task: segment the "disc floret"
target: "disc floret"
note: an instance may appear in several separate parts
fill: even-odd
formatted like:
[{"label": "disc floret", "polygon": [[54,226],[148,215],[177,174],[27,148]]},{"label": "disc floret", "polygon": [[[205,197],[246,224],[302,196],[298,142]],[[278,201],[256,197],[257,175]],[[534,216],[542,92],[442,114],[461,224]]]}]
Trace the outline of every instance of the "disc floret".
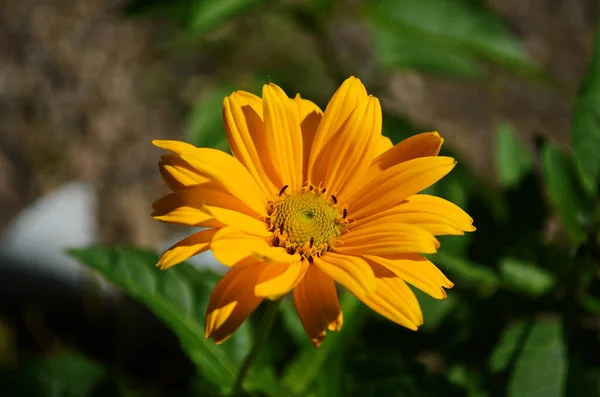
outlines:
[{"label": "disc floret", "polygon": [[348,223],[346,219],[347,212],[346,208],[340,206],[335,195],[328,194],[326,189],[307,184],[298,192],[290,192],[285,185],[279,193],[278,199],[270,202],[268,207],[267,226],[272,233],[271,242],[272,246],[284,247],[291,254],[298,253],[308,260],[312,260],[313,255],[319,256],[324,252],[332,248],[336,240],[342,233]]}]

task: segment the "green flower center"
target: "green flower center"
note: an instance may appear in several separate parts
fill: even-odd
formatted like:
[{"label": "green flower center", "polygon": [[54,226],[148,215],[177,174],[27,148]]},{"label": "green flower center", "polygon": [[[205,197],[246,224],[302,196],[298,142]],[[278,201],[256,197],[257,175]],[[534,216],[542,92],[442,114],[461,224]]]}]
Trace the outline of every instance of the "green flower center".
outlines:
[{"label": "green flower center", "polygon": [[301,192],[286,195],[278,202],[271,203],[270,207],[272,210],[267,218],[267,222],[273,234],[272,243],[275,246],[285,247],[290,253],[298,252],[310,260],[313,254],[319,255],[332,247],[336,239],[341,235],[347,222],[345,218],[345,209],[341,215],[335,196],[325,196],[325,188],[320,191],[313,188],[303,188]]}]

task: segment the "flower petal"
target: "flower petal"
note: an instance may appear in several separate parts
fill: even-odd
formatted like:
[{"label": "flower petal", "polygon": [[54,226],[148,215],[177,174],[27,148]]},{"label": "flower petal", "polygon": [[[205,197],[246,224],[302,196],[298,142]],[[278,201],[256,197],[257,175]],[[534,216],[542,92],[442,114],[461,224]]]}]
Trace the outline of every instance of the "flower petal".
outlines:
[{"label": "flower petal", "polygon": [[216,206],[205,205],[201,208],[215,219],[225,225],[234,227],[244,232],[258,236],[267,237],[271,235],[272,233],[268,231],[265,222],[261,221],[242,212]]},{"label": "flower petal", "polygon": [[361,296],[366,295],[375,291],[375,279],[373,271],[369,265],[361,258],[353,256],[342,255],[330,252],[328,252],[321,257],[314,257],[314,264],[320,269],[357,296]]},{"label": "flower petal", "polygon": [[365,296],[356,296],[364,303],[379,314],[400,325],[412,330],[417,330],[418,326],[423,324],[422,312],[418,302],[414,294],[402,279],[398,278],[378,278],[376,281],[376,292]]},{"label": "flower petal", "polygon": [[276,192],[281,188],[277,171],[269,160],[266,138],[262,116],[262,99],[254,94],[242,91],[237,91],[225,99],[223,105],[223,117],[229,145],[232,153],[246,168],[268,197]]},{"label": "flower petal", "polygon": [[327,329],[334,331],[339,331],[343,323],[343,317],[334,280],[329,276],[321,271],[317,266],[311,265],[308,268],[302,280],[293,291],[293,296],[296,309],[305,330],[314,345],[318,348],[325,336]]},{"label": "flower petal", "polygon": [[181,159],[178,155],[169,154],[161,156],[161,159],[158,164],[161,175],[166,184],[173,191],[181,190],[194,185],[210,182],[207,178],[201,176],[187,163]]},{"label": "flower petal", "polygon": [[212,239],[216,232],[216,229],[207,229],[194,234],[180,241],[169,248],[164,252],[157,264],[163,270],[178,264],[188,259],[193,256],[208,250]]},{"label": "flower petal", "polygon": [[180,155],[187,152],[194,151],[197,147],[188,143],[180,141],[170,140],[152,140],[152,144],[162,149],[170,151],[173,153]]},{"label": "flower petal", "polygon": [[310,154],[314,138],[323,114],[321,110],[317,105],[310,101],[302,98],[297,94],[294,100],[298,106],[303,140],[303,182],[308,181],[308,176],[307,172],[308,168],[308,163],[310,158]]},{"label": "flower petal", "polygon": [[388,137],[381,135],[377,140],[375,155],[378,156],[392,148],[394,146],[392,142]]},{"label": "flower petal", "polygon": [[203,176],[218,184],[224,190],[244,203],[256,213],[261,214],[265,212],[265,196],[245,167],[236,159],[227,153],[215,149],[205,148],[198,148],[193,151],[182,154],[182,158],[196,169]]},{"label": "flower petal", "polygon": [[432,185],[452,170],[456,163],[453,158],[437,156],[438,157],[421,157],[398,164],[379,173],[359,190],[348,200],[350,217],[357,220],[375,213],[386,210],[410,196]]},{"label": "flower petal", "polygon": [[254,291],[256,296],[265,297],[273,300],[277,299],[291,291],[302,279],[309,265],[307,260],[299,260],[288,264],[268,264],[263,270],[260,276],[260,280],[257,284]]},{"label": "flower petal", "polygon": [[379,171],[383,171],[399,163],[421,157],[437,156],[444,141],[438,132],[427,132],[412,136],[402,141],[393,147],[377,156],[371,164],[371,168]]},{"label": "flower petal", "polygon": [[231,266],[243,259],[249,257],[253,257],[262,262],[269,263],[281,263],[285,264],[300,260],[299,254],[289,255],[284,248],[270,246],[264,238],[254,235],[252,235],[233,227],[224,227],[217,232],[212,241],[211,248],[216,259],[223,264],[227,266]]},{"label": "flower petal", "polygon": [[302,169],[303,165],[302,136],[298,106],[291,102],[283,90],[273,83],[263,86],[263,110],[265,126],[265,133],[270,156],[279,173],[281,186],[288,185],[297,189],[303,186],[302,175]]},{"label": "flower petal", "polygon": [[262,302],[263,298],[254,296],[254,287],[262,270],[265,265],[252,258],[249,258],[231,269],[224,276],[216,285],[212,292],[208,306],[205,322],[205,337],[212,337],[218,345],[228,339],[231,335]]},{"label": "flower petal", "polygon": [[398,255],[390,259],[374,255],[365,255],[365,257],[386,267],[398,276],[421,290],[436,299],[443,299],[447,296],[444,288],[452,288],[454,284],[432,263],[427,259],[420,255],[416,254],[405,254],[403,255]]},{"label": "flower petal", "polygon": [[388,224],[383,227],[376,224],[370,225],[355,229],[351,229],[349,233],[342,236],[332,251],[342,254],[349,255],[377,255],[386,256],[405,253],[412,253],[416,252],[425,253],[435,253],[439,247],[439,242],[431,234],[416,226],[405,224]]},{"label": "flower petal", "polygon": [[346,121],[357,106],[367,98],[367,93],[365,88],[361,81],[354,77],[350,77],[343,83],[332,97],[328,104],[318,128],[312,147],[308,168],[308,182],[317,185],[321,182],[324,182],[327,170],[322,168],[316,163],[324,148],[329,145],[335,134]]},{"label": "flower petal", "polygon": [[169,223],[176,223],[199,227],[201,226],[210,227],[223,226],[222,222],[214,219],[212,215],[208,214],[204,209],[205,205],[222,206],[228,210],[255,215],[254,211],[249,208],[243,203],[234,197],[218,188],[213,182],[182,189],[161,198],[153,204],[154,211],[152,216],[157,220]]},{"label": "flower petal", "polygon": [[380,103],[377,98],[369,96],[358,105],[339,129],[331,135],[331,139],[321,150],[315,159],[313,166],[314,175],[319,175],[319,182],[323,181],[325,187],[344,201],[344,192],[352,190],[353,181],[362,181],[362,177],[367,170],[375,154],[378,139],[381,135],[382,116]]}]

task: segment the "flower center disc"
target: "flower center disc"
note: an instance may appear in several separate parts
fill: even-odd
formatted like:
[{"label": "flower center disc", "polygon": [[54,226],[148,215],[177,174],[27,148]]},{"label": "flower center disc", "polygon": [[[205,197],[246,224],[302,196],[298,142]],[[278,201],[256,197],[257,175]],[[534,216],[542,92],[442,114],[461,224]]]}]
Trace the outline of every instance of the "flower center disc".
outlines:
[{"label": "flower center disc", "polygon": [[270,229],[274,232],[273,245],[287,248],[289,252],[299,252],[309,256],[315,253],[319,254],[323,251],[329,249],[341,234],[346,223],[340,214],[336,205],[329,200],[325,195],[319,192],[306,191],[285,196],[282,200],[274,204],[273,210],[270,216]]}]

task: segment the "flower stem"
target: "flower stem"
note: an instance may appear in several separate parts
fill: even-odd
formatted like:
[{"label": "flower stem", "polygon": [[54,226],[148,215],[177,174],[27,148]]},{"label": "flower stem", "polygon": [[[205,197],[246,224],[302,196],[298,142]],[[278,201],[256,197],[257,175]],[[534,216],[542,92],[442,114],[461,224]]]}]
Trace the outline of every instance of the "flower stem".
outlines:
[{"label": "flower stem", "polygon": [[245,379],[253,362],[257,357],[262,347],[267,340],[278,310],[280,299],[273,301],[267,299],[267,307],[258,330],[257,336],[251,349],[241,365],[231,392],[230,397],[237,397],[241,393],[244,379]]}]

